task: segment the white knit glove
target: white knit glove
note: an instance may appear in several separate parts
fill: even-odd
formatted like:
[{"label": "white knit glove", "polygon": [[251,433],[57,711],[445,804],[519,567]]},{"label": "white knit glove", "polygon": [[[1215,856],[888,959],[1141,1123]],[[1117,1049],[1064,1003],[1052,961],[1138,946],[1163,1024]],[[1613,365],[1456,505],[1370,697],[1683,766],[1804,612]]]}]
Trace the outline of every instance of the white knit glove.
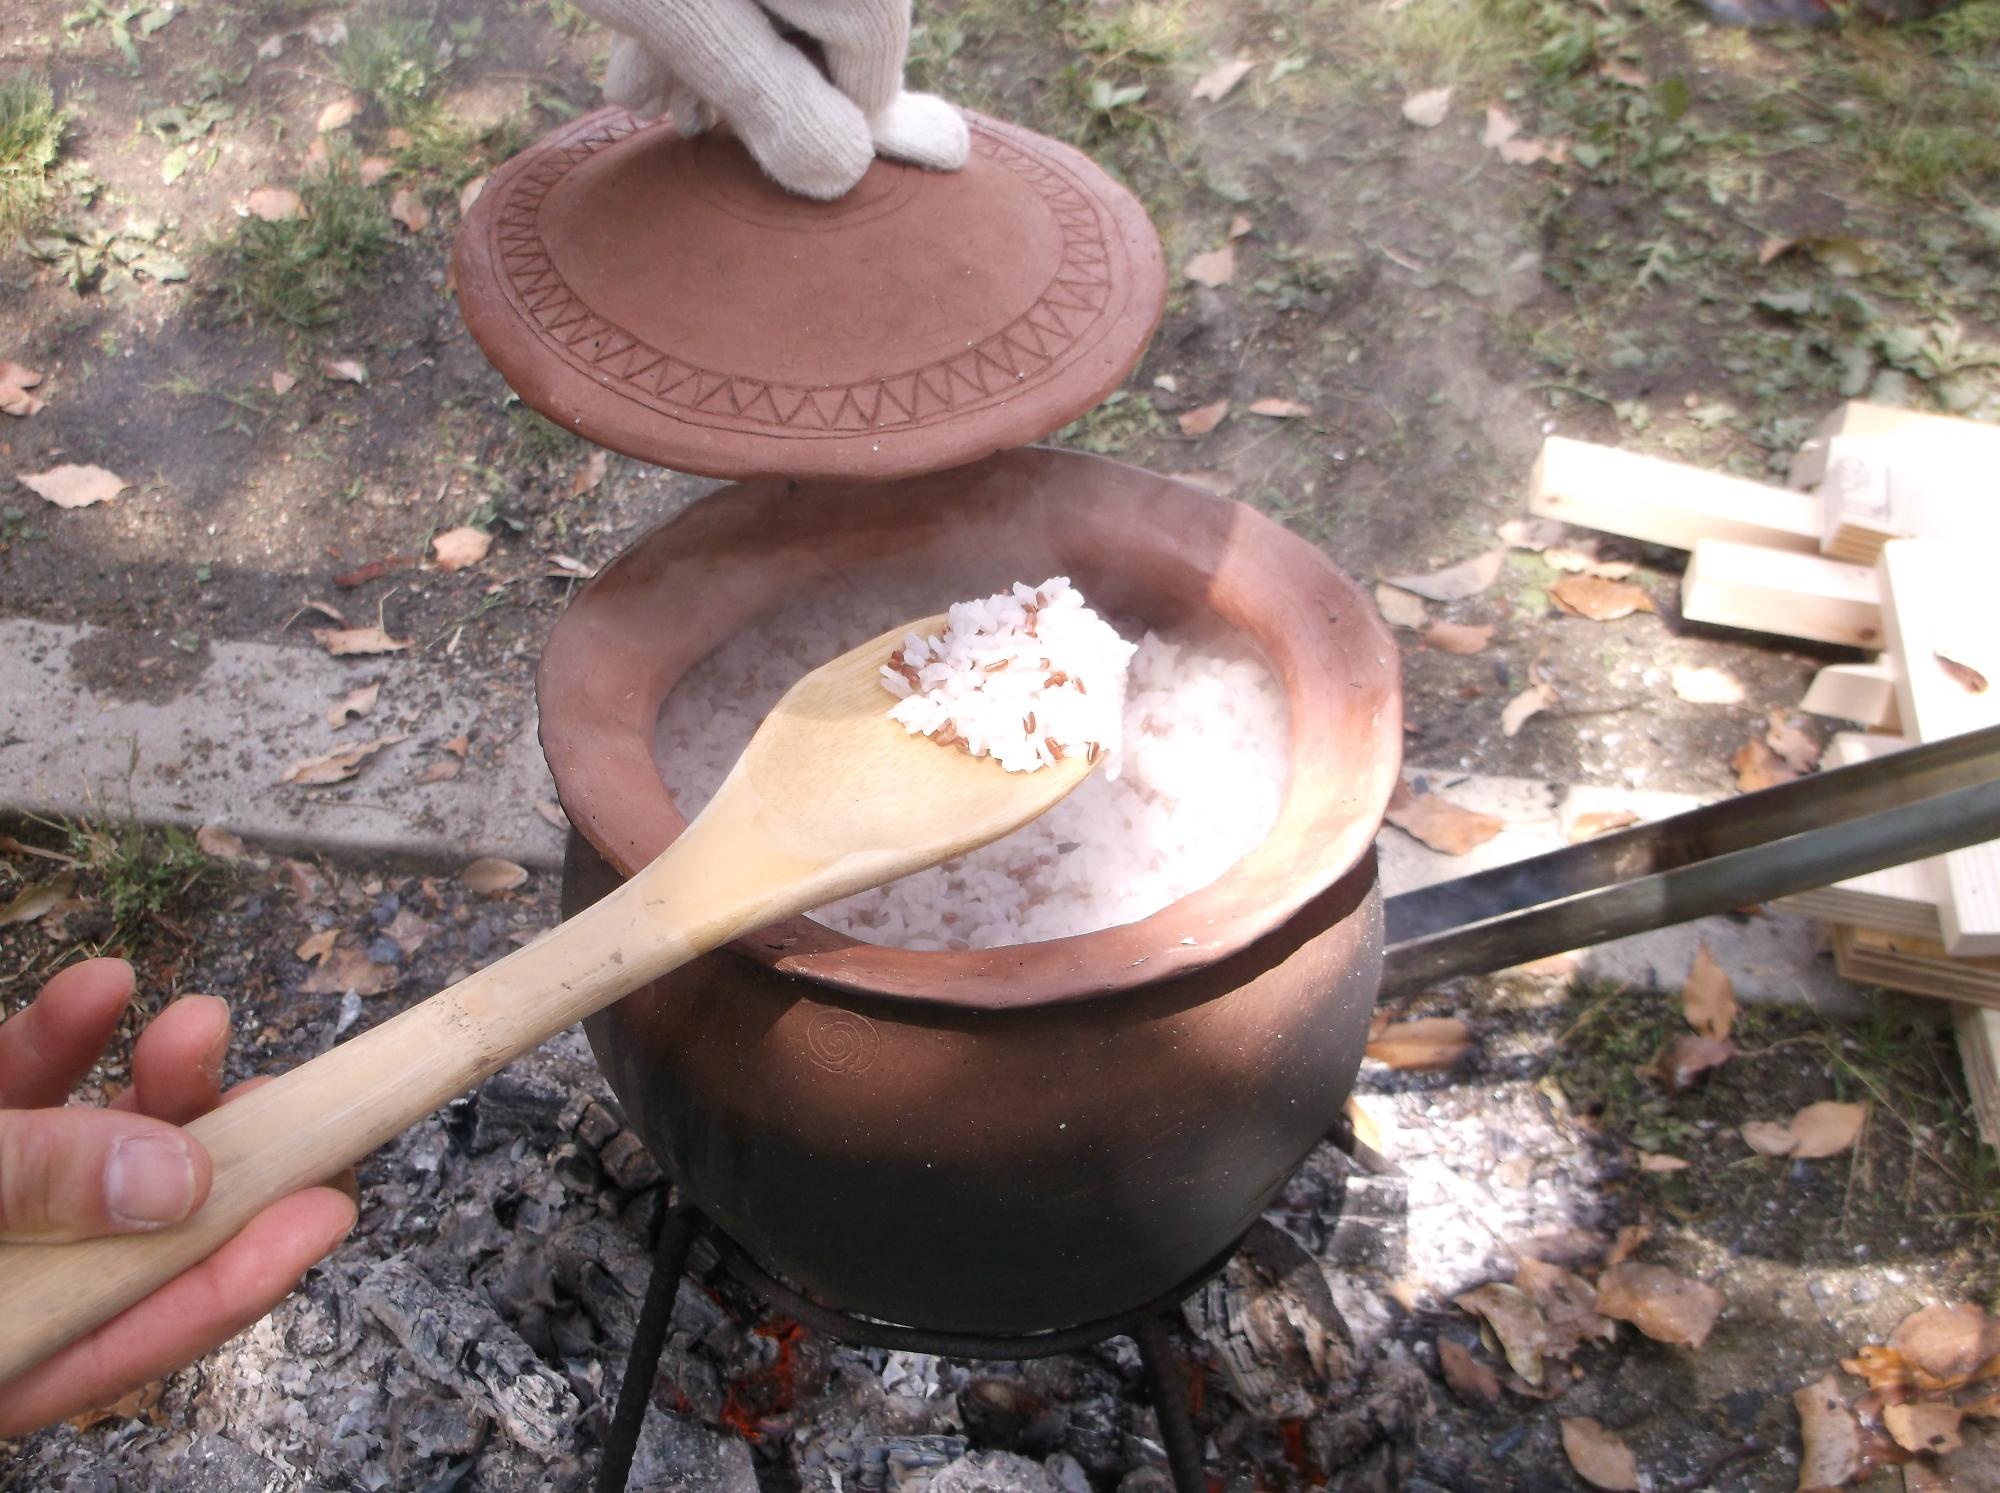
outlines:
[{"label": "white knit glove", "polygon": [[[954,170],[966,163],[969,131],[957,109],[938,97],[902,90],[910,22],[910,0],[659,0],[577,0],[580,9],[615,32],[603,86],[607,99],[644,117],[671,116],[676,129],[691,136],[725,119],[770,177],[792,192],[822,200],[838,199],[858,182],[876,152],[933,169]],[[774,16],[819,43],[832,81],[773,26]]]}]

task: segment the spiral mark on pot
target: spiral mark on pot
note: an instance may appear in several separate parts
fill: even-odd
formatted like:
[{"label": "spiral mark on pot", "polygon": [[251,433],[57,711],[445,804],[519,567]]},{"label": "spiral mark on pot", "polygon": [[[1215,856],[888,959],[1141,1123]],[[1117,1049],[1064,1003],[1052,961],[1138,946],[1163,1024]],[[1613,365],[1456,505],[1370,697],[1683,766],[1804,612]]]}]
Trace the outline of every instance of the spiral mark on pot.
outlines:
[{"label": "spiral mark on pot", "polygon": [[873,1024],[863,1017],[842,1010],[828,1009],[817,1014],[808,1025],[806,1039],[812,1062],[831,1072],[841,1074],[861,1073],[873,1064],[879,1045],[879,1035]]}]

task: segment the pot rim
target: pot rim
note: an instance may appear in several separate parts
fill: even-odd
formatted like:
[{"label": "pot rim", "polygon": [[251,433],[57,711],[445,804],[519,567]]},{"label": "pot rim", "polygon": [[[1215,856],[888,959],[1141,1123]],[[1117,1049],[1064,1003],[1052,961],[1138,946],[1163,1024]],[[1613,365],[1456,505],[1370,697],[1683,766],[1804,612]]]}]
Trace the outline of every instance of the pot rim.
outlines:
[{"label": "pot rim", "polygon": [[[1120,545],[1124,558],[1199,580],[1209,614],[1252,637],[1278,673],[1291,709],[1290,782],[1271,833],[1214,881],[1136,922],[1048,941],[966,951],[918,951],[862,942],[800,915],[732,941],[730,949],[792,975],[864,997],[973,1009],[1015,1009],[1088,999],[1190,973],[1234,954],[1280,926],[1353,869],[1371,849],[1401,765],[1401,690],[1398,652],[1365,593],[1318,548],[1245,505],[1183,482],[1098,456],[1034,447],[1006,451],[959,469],[884,483],[840,484],[765,478],[722,487],[644,534],[577,594],[550,634],[536,676],[540,737],[566,817],[622,878],[636,874],[687,827],[651,756],[658,711],[672,685],[715,644],[712,637],[676,667],[661,662],[658,625],[697,602],[721,565],[699,546],[741,547],[735,562],[752,568],[773,554],[812,553],[826,572],[825,547],[854,537],[844,520],[858,516],[881,531],[914,506],[962,526],[996,522],[995,499],[1039,511],[1052,543]],[[771,523],[781,511],[789,542],[773,543]],[[763,596],[740,621],[769,609]]]}]

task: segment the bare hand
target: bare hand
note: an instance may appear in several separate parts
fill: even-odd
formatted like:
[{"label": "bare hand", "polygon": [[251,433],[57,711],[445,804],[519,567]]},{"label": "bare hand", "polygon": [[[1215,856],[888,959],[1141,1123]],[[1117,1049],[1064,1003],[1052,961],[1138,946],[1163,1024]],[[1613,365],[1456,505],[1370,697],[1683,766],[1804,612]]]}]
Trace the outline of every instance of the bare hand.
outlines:
[{"label": "bare hand", "polygon": [[[212,1164],[203,1146],[179,1127],[225,1101],[218,1086],[229,1037],[228,1007],[214,996],[188,996],[176,1002],[151,1023],[134,1047],[131,1086],[107,1108],[63,1107],[70,1090],[88,1071],[115,1030],[135,985],[133,971],[123,960],[97,959],[70,966],[48,981],[31,1006],[0,1026],[0,1240],[48,1242],[163,1229],[191,1215],[208,1196]],[[293,1288],[308,1267],[338,1244],[356,1222],[355,1203],[338,1189],[316,1186],[274,1203],[208,1259],[26,1373],[0,1385],[0,1439],[104,1404],[205,1353],[266,1313]]]}]

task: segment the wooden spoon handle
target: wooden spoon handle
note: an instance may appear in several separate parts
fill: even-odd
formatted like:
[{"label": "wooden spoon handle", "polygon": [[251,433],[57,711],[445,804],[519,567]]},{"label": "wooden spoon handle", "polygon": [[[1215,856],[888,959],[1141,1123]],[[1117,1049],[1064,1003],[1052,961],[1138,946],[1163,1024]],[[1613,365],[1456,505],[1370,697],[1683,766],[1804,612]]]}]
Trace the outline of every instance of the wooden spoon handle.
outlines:
[{"label": "wooden spoon handle", "polygon": [[[269,1203],[338,1173],[558,1031],[729,938],[820,901],[814,868],[745,852],[743,818],[709,815],[637,876],[591,908],[494,964],[188,1125],[211,1153],[215,1175],[209,1199],[190,1219],[165,1230],[61,1244],[0,1244],[0,1382],[11,1379],[205,1258]],[[717,870],[717,843],[734,851]]]}]

